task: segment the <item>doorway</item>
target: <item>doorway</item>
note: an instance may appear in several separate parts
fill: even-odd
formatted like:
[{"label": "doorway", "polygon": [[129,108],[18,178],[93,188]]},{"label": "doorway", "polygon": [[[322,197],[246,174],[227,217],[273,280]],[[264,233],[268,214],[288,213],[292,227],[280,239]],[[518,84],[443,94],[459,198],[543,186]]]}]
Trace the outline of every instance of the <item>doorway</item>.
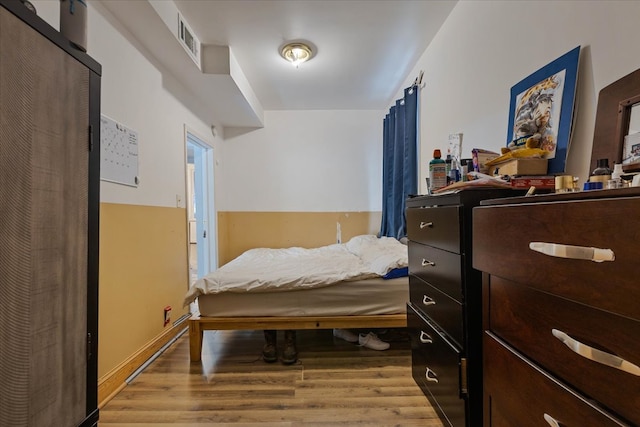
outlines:
[{"label": "doorway", "polygon": [[216,243],[215,235],[216,229],[213,190],[214,189],[213,148],[187,129],[186,134],[187,160],[187,200],[188,240],[189,244],[188,251],[190,283],[217,268]]}]

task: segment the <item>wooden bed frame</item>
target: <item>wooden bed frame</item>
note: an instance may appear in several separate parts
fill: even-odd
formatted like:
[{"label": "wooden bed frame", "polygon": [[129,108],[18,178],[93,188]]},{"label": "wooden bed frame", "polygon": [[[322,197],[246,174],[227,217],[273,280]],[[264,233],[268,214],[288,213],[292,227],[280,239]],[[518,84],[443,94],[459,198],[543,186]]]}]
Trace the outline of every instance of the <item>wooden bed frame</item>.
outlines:
[{"label": "wooden bed frame", "polygon": [[397,314],[373,315],[321,316],[299,317],[205,317],[196,312],[189,320],[190,362],[199,362],[201,358],[204,330],[258,330],[273,329],[277,330],[296,329],[327,329],[340,328],[351,329],[374,328],[400,328],[408,326],[406,313]]}]

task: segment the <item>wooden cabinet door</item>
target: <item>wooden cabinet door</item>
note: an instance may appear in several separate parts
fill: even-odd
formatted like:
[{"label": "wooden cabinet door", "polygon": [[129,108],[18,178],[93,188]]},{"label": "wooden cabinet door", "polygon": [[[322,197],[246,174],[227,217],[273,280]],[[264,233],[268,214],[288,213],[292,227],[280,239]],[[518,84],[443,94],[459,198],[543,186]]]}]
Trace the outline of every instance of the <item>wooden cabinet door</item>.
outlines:
[{"label": "wooden cabinet door", "polygon": [[0,426],[77,426],[86,418],[87,372],[87,300],[89,109],[89,73],[88,69],[4,8],[0,7],[0,203],[0,389]]}]

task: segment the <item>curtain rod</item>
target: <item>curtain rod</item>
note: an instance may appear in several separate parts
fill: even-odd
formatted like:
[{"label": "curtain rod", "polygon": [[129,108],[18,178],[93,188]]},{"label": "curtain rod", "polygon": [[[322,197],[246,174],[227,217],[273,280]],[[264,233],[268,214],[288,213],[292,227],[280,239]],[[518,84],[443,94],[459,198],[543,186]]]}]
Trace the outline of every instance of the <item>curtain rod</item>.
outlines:
[{"label": "curtain rod", "polygon": [[420,70],[419,74],[416,78],[413,83],[413,86],[417,86],[421,88],[423,88],[423,79],[424,71],[422,70]]}]

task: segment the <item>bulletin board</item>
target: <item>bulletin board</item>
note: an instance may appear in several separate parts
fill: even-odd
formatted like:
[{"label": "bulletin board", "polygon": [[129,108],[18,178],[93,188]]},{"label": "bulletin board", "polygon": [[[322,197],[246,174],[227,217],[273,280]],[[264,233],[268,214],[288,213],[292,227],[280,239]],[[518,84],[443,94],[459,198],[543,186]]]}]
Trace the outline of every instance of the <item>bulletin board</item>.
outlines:
[{"label": "bulletin board", "polygon": [[117,122],[104,115],[101,115],[100,139],[101,141],[101,171],[100,169],[101,180],[107,181],[130,186],[137,187],[139,182],[138,173],[138,136],[136,132]]}]

